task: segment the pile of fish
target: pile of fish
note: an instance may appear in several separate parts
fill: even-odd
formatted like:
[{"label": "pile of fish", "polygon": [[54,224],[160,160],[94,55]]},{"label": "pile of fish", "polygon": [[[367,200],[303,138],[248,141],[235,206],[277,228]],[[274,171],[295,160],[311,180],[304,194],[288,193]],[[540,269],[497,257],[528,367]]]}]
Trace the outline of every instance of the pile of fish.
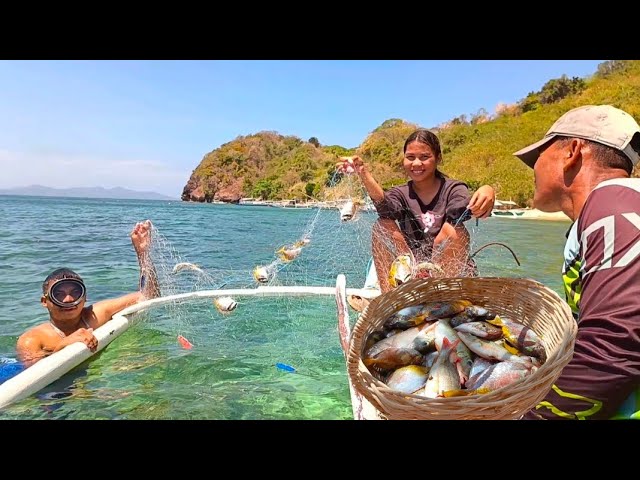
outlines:
[{"label": "pile of fish", "polygon": [[375,331],[367,338],[362,360],[369,369],[376,372],[390,388],[405,393],[419,395],[430,398],[482,394],[501,388],[530,375],[546,360],[546,353],[542,342],[533,330],[522,324],[491,312],[466,300],[457,300],[449,302],[436,302],[407,307],[397,312],[386,320],[381,330]]}]

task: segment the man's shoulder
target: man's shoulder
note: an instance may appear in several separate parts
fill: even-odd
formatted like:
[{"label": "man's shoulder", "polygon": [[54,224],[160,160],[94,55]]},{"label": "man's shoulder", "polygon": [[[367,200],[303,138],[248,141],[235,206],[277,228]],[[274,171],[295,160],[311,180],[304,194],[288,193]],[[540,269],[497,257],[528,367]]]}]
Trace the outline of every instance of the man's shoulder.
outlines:
[{"label": "man's shoulder", "polygon": [[49,322],[43,322],[35,326],[34,326],[27,330],[19,336],[18,341],[22,342],[34,339],[40,338],[47,335],[46,328],[48,328]]},{"label": "man's shoulder", "polygon": [[615,178],[601,182],[590,192],[580,213],[579,218],[579,230],[584,229],[586,225],[603,218],[627,212],[634,212],[640,210],[640,178]]}]

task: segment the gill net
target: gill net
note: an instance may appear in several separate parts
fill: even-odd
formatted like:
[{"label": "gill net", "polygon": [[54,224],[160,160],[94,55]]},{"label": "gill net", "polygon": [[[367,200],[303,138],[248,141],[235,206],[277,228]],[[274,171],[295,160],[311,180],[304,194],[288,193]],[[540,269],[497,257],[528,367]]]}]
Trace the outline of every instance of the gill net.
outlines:
[{"label": "gill net", "polygon": [[[337,331],[336,304],[333,295],[296,295],[284,293],[277,296],[232,296],[226,303],[216,304],[214,298],[192,298],[171,302],[131,315],[139,322],[114,342],[84,369],[46,388],[36,400],[28,400],[7,413],[5,418],[71,418],[182,419],[344,419],[353,417],[344,358]],[[195,241],[206,242],[207,255],[196,259],[180,253],[186,240],[175,241],[176,232],[165,232],[153,227],[150,257],[156,270],[162,297],[208,290],[254,289],[261,286],[284,287],[335,287],[336,275],[345,274],[348,288],[364,288],[371,264],[372,228],[378,217],[357,175],[334,175],[320,201],[309,208],[279,208],[263,206],[211,206],[214,224]],[[402,252],[394,241],[383,237],[381,242],[395,258]],[[218,235],[223,216],[232,217],[234,222],[225,222],[227,236]],[[466,223],[476,246],[474,221]],[[359,314],[350,308],[351,324]],[[236,235],[237,243],[228,239]]]}]

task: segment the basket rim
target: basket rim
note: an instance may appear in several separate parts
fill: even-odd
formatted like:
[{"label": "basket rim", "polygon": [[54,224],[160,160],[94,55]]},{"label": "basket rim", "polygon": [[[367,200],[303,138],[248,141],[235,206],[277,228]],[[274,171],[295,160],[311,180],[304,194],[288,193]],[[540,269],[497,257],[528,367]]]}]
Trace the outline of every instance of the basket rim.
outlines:
[{"label": "basket rim", "polygon": [[[573,349],[577,332],[577,324],[567,303],[553,290],[534,279],[505,277],[457,277],[445,278],[414,279],[373,299],[360,315],[352,330],[347,358],[348,375],[356,391],[369,400],[374,406],[387,415],[393,415],[377,397],[381,394],[407,403],[407,407],[450,406],[471,405],[486,406],[498,401],[504,401],[505,394],[513,390],[517,392],[526,384],[532,381],[541,380],[546,376],[552,378],[551,384],[556,380],[562,370],[573,356]],[[371,322],[370,318],[381,303],[401,298],[408,292],[427,290],[435,285],[444,283],[455,286],[462,292],[460,299],[464,298],[464,286],[471,285],[496,284],[507,281],[510,289],[521,289],[525,293],[532,289],[538,292],[544,292],[549,298],[544,299],[553,302],[553,308],[558,310],[558,317],[554,317],[562,320],[559,326],[562,333],[561,339],[550,353],[547,343],[542,343],[548,355],[546,361],[531,374],[502,387],[483,394],[476,394],[460,396],[430,398],[414,394],[407,394],[391,388],[375,376],[362,361],[366,331]],[[415,302],[403,303],[400,309],[425,302],[417,296]],[[478,302],[479,306],[490,307],[490,302]],[[544,378],[545,387],[549,380]]]}]

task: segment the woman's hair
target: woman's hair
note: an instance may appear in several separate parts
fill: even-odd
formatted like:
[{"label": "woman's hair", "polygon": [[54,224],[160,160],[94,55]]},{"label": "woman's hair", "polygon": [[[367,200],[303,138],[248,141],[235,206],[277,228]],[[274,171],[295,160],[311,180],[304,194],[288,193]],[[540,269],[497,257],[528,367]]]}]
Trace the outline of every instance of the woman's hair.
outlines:
[{"label": "woman's hair", "polygon": [[[403,154],[406,152],[408,145],[414,142],[417,142],[425,144],[429,146],[433,152],[436,158],[436,162],[441,161],[442,157],[440,141],[436,135],[432,131],[425,129],[418,129],[409,135],[406,140],[403,147]],[[435,176],[447,177],[442,172],[436,169]]]}]

